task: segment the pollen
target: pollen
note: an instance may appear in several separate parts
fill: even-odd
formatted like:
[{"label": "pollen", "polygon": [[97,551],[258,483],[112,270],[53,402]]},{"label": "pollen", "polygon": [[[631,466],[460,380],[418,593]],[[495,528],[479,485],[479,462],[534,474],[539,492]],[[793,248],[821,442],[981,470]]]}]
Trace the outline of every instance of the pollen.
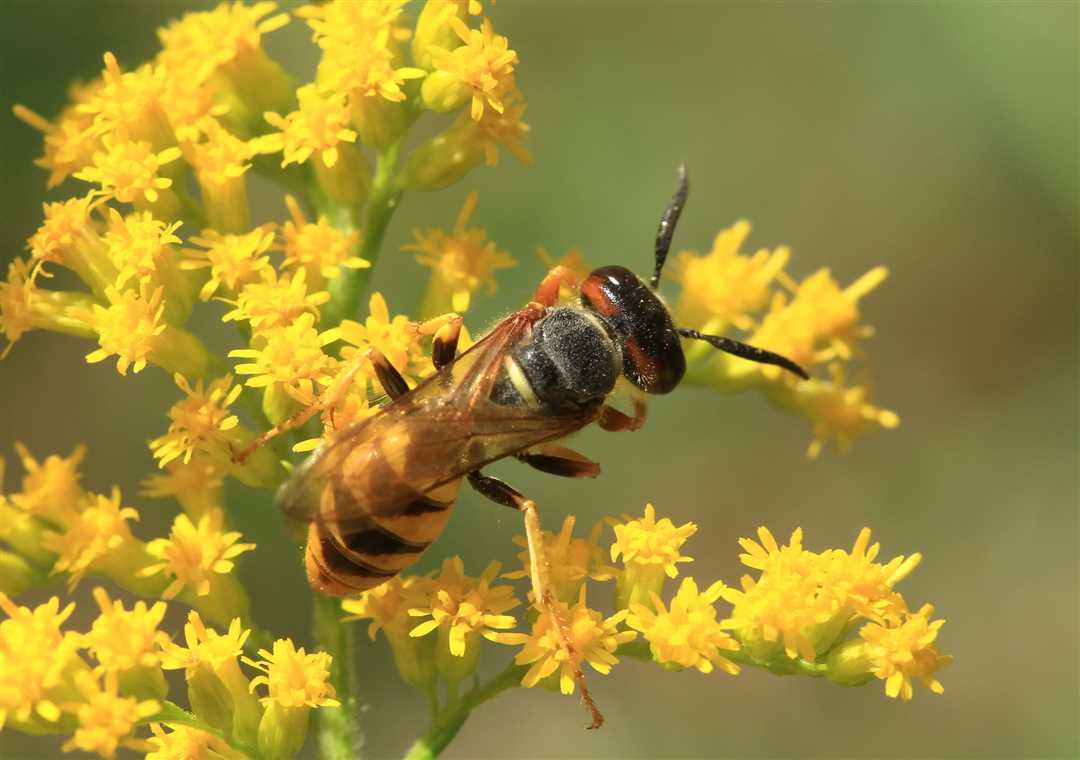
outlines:
[{"label": "pollen", "polygon": [[147,667],[156,667],[160,659],[160,650],[169,640],[169,635],[158,629],[166,612],[166,602],[158,601],[148,607],[145,601],[137,601],[129,611],[120,600],[112,600],[103,588],[98,587],[93,590],[93,596],[101,611],[84,638],[86,647],[105,671],[124,671],[138,666]]},{"label": "pollen", "polygon": [[668,517],[657,521],[654,507],[647,503],[642,519],[625,518],[625,522],[613,525],[616,538],[610,551],[612,561],[617,560],[621,554],[624,565],[654,566],[662,569],[668,577],[675,578],[678,574],[677,564],[693,561],[691,557],[681,555],[680,548],[697,530],[696,524],[689,522],[677,527]]},{"label": "pollen", "polygon": [[230,374],[214,380],[207,386],[199,379],[193,388],[183,375],[176,374],[173,380],[186,396],[171,407],[168,414],[171,421],[166,434],[150,442],[150,447],[159,466],[163,468],[176,460],[186,465],[190,463],[194,454],[200,450],[214,459],[228,461],[230,457],[228,433],[236,428],[239,423],[238,417],[230,412],[229,408],[241,394],[242,386],[233,386]]},{"label": "pollen", "polygon": [[226,575],[232,571],[235,557],[256,547],[250,543],[237,543],[241,537],[240,532],[227,532],[222,530],[223,514],[220,508],[209,512],[194,524],[186,514],[176,516],[168,539],[156,539],[147,544],[147,554],[162,561],[143,568],[138,573],[140,577],[152,576],[160,572],[173,579],[161,596],[166,600],[176,596],[183,588],[188,587],[198,596],[209,595],[212,581],[216,575]]},{"label": "pollen", "polygon": [[272,268],[267,253],[274,241],[274,232],[271,224],[254,229],[244,234],[222,234],[214,230],[205,230],[201,236],[193,236],[189,241],[204,250],[187,248],[183,251],[191,257],[181,263],[181,269],[192,270],[210,267],[210,277],[200,291],[199,296],[203,301],[209,300],[223,285],[230,293],[236,293],[242,285],[258,281],[262,272]]},{"label": "pollen", "polygon": [[117,371],[125,376],[130,367],[135,374],[143,370],[156,347],[157,341],[167,327],[162,319],[164,308],[162,301],[162,286],[157,287],[148,296],[146,288],[140,294],[129,290],[119,291],[112,285],[105,290],[110,306],[93,304],[91,308],[73,307],[68,310],[70,316],[84,322],[97,332],[100,348],[85,356],[88,363],[100,362],[113,355],[117,355]]},{"label": "pollen", "polygon": [[265,673],[251,680],[251,690],[264,683],[268,688],[268,695],[259,700],[265,705],[276,703],[283,707],[335,707],[341,704],[336,700],[334,687],[330,683],[330,666],[332,659],[329,654],[321,652],[306,653],[303,648],[297,649],[291,639],[277,639],[273,645],[273,651],[259,650],[260,661],[244,660],[249,664]]},{"label": "pollen", "polygon": [[637,638],[637,631],[619,631],[618,626],[629,614],[627,610],[623,610],[608,618],[586,606],[584,586],[578,601],[568,609],[562,602],[557,603],[563,608],[567,623],[566,633],[571,643],[572,653],[568,652],[552,623],[550,615],[541,615],[533,625],[531,634],[503,633],[496,639],[502,644],[524,644],[514,661],[519,665],[531,665],[521,682],[524,687],[531,687],[557,673],[560,690],[563,694],[573,694],[575,687],[574,673],[586,662],[596,671],[606,675],[619,660],[614,654],[620,645]]},{"label": "pollen", "polygon": [[181,157],[180,148],[170,147],[156,153],[148,142],[119,140],[110,135],[102,137],[103,150],[95,152],[92,158],[93,165],[74,173],[75,178],[100,185],[100,196],[126,203],[137,203],[144,200],[152,204],[158,200],[159,191],[172,187],[172,179],[158,175],[161,167]]},{"label": "pollen", "polygon": [[114,672],[106,673],[102,682],[91,673],[83,672],[75,674],[75,683],[84,700],[67,706],[76,716],[78,724],[73,736],[61,746],[64,752],[76,749],[86,752],[93,752],[104,758],[114,758],[118,747],[126,743],[137,726],[147,718],[160,711],[162,705],[154,700],[140,701],[133,697],[120,697],[119,692],[118,675]]},{"label": "pollen", "polygon": [[741,220],[718,233],[709,252],[703,255],[693,251],[683,251],[672,261],[671,274],[683,286],[676,310],[682,323],[700,326],[714,320],[721,326],[729,324],[744,330],[752,328],[751,313],[762,309],[769,303],[771,287],[790,259],[790,250],[781,246],[773,250],[761,249],[751,255],[740,254],[740,249],[751,232],[751,224],[745,220]]},{"label": "pollen", "polygon": [[478,196],[474,191],[468,195],[458,216],[452,234],[448,235],[441,229],[435,229],[426,234],[414,231],[415,243],[402,246],[402,250],[417,251],[417,262],[432,268],[434,275],[442,280],[452,293],[453,310],[460,313],[468,310],[471,294],[483,287],[489,294],[494,293],[496,286],[494,274],[498,270],[515,266],[517,262],[508,252],[498,249],[494,241],[488,240],[484,228],[466,226],[477,206]]},{"label": "pollen", "polygon": [[297,89],[299,108],[283,117],[273,112],[265,114],[266,121],[280,130],[281,149],[283,154],[282,167],[294,163],[303,164],[315,153],[326,168],[333,168],[338,160],[338,143],[354,143],[357,139],[357,133],[348,127],[351,116],[344,91],[322,95],[313,83]]},{"label": "pollen", "polygon": [[126,521],[139,519],[138,511],[134,508],[121,506],[120,488],[114,487],[109,497],[97,493],[89,496],[89,502],[65,530],[58,533],[45,533],[45,547],[59,555],[52,569],[53,573],[66,572],[70,574],[68,582],[69,591],[77,585],[84,573],[100,561],[115,554],[121,546],[134,540]]},{"label": "pollen", "polygon": [[232,350],[229,354],[230,358],[250,359],[250,362],[236,365],[238,375],[250,375],[244,385],[259,388],[276,388],[284,391],[288,396],[302,404],[315,403],[317,386],[329,385],[338,361],[325,353],[322,348],[340,338],[337,328],[321,332],[316,331],[314,314],[304,312],[289,326],[264,331],[255,335],[255,342],[260,348]]},{"label": "pollen", "polygon": [[709,673],[716,667],[733,675],[739,673],[739,666],[722,655],[726,651],[737,651],[740,645],[720,626],[714,604],[720,597],[724,584],[718,581],[701,593],[693,578],[684,578],[669,608],[657,597],[653,599],[653,609],[640,604],[631,605],[627,625],[641,632],[650,644],[650,650],[656,662],[684,668],[695,668],[704,673]]},{"label": "pollen", "polygon": [[520,604],[509,585],[490,585],[499,573],[499,562],[491,562],[478,578],[465,576],[463,563],[460,557],[452,557],[444,561],[441,572],[432,581],[432,591],[429,606],[410,610],[409,615],[417,617],[432,617],[413,628],[409,635],[413,637],[423,636],[441,627],[446,629],[450,653],[457,657],[465,656],[467,637],[471,634],[478,634],[495,641],[497,631],[513,628],[516,624],[515,618],[504,613]]},{"label": "pollen", "polygon": [[286,196],[286,203],[292,220],[284,223],[281,232],[285,257],[281,268],[302,268],[307,270],[308,281],[314,285],[336,277],[340,274],[342,268],[353,269],[369,268],[371,263],[353,254],[360,240],[360,232],[337,229],[323,215],[314,223],[308,222],[293,196]]},{"label": "pollen", "polygon": [[463,44],[451,50],[432,48],[432,63],[436,71],[444,73],[471,92],[470,118],[479,121],[488,107],[500,114],[504,111],[504,95],[516,89],[513,74],[514,68],[518,61],[517,53],[510,49],[507,38],[495,33],[489,20],[484,19],[480,29],[470,29],[456,16],[448,21]]},{"label": "pollen", "polygon": [[9,719],[23,723],[37,716],[52,724],[59,719],[61,711],[55,700],[60,693],[66,690],[63,682],[73,672],[86,667],[77,653],[82,646],[82,637],[74,632],[61,630],[62,625],[74,611],[75,605],[71,602],[61,611],[59,599],[55,597],[33,609],[15,605],[7,595],[0,591],[0,608],[6,615],[6,619],[0,620],[0,729]]},{"label": "pollen", "polygon": [[944,692],[944,687],[934,674],[952,661],[952,656],[941,655],[934,643],[944,620],[930,621],[934,608],[928,603],[897,627],[888,627],[874,623],[866,624],[860,631],[859,636],[866,642],[865,653],[873,664],[875,676],[885,681],[885,691],[888,697],[910,700],[913,695],[913,680],[917,679],[934,693],[940,694]]}]

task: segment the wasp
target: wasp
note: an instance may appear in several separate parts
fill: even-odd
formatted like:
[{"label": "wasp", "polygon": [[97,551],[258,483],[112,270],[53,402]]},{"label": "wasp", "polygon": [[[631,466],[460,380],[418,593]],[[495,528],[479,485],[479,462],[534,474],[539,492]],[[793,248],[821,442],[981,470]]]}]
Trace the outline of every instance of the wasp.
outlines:
[{"label": "wasp", "polygon": [[[688,195],[687,171],[680,165],[676,190],[661,219],[655,242],[655,267],[648,284],[622,265],[595,268],[578,287],[579,298],[557,306],[560,286],[576,287],[571,271],[558,265],[548,272],[528,304],[503,319],[465,352],[456,355],[461,318],[450,314],[420,326],[419,331],[433,334],[432,357],[436,372],[412,389],[383,354],[374,348],[366,355],[390,401],[373,416],[349,426],[300,465],[278,495],[278,504],[288,517],[309,523],[305,559],[307,578],[315,591],[331,596],[349,596],[384,583],[415,562],[445,527],[463,480],[487,499],[524,513],[534,599],[572,652],[563,617],[551,591],[535,502],[505,482],[482,472],[487,464],[508,457],[558,477],[596,477],[600,465],[556,442],[593,423],[608,431],[637,430],[646,420],[645,394],[666,394],[679,385],[687,367],[680,339],[704,340],[718,349],[756,362],[777,365],[806,379],[805,370],[783,356],[730,339],[676,327],[657,290],[674,231]],[[641,393],[633,393],[633,416],[623,413],[608,403],[622,377]],[[579,671],[575,676],[596,728],[603,722]],[[310,410],[270,434],[303,422],[315,412]],[[333,404],[333,386],[321,407]],[[336,386],[344,388],[351,376],[348,371]]]}]

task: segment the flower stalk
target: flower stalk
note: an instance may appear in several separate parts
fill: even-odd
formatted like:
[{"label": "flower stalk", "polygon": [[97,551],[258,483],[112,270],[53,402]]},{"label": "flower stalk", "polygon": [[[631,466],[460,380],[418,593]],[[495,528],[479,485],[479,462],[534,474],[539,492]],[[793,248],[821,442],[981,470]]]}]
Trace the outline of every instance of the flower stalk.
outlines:
[{"label": "flower stalk", "polygon": [[316,741],[322,760],[361,760],[364,737],[359,719],[359,704],[356,692],[356,650],[353,626],[342,624],[339,600],[315,593],[314,598],[314,636],[320,648],[332,656],[330,680],[340,702],[340,707],[326,707],[319,710],[317,718]]}]

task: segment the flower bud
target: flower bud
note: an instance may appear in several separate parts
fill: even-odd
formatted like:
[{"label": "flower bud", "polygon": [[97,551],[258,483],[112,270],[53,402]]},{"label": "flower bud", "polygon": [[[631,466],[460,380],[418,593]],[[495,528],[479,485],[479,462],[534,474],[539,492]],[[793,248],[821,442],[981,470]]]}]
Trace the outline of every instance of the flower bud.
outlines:
[{"label": "flower bud", "polygon": [[458,181],[484,160],[484,149],[473,137],[474,127],[469,119],[459,120],[449,129],[417,147],[410,155],[402,174],[402,182],[405,189],[410,190],[430,191],[444,188]]},{"label": "flower bud", "polygon": [[421,86],[421,96],[424,106],[430,110],[442,113],[452,112],[460,108],[470,101],[472,94],[472,89],[457,76],[449,72],[443,71],[435,71],[428,75],[424,80]]},{"label": "flower bud", "polygon": [[427,0],[417,19],[415,30],[411,44],[412,59],[415,65],[428,70],[432,69],[433,48],[452,50],[461,45],[461,40],[449,23],[450,19],[456,16],[464,20],[464,7],[459,3],[448,0]]},{"label": "flower bud", "polygon": [[305,706],[293,707],[285,707],[276,702],[271,702],[264,713],[258,729],[258,744],[260,752],[269,760],[284,760],[294,757],[303,745],[307,733],[309,708]]},{"label": "flower bud", "polygon": [[378,96],[367,96],[357,93],[350,100],[354,124],[361,141],[365,144],[381,150],[385,149],[398,140],[411,124],[412,120],[405,101],[393,102]]},{"label": "flower bud", "polygon": [[873,664],[867,652],[866,642],[860,639],[855,639],[845,642],[834,648],[829,654],[826,661],[828,668],[826,676],[829,680],[842,685],[857,686],[865,684],[874,677],[872,670]]},{"label": "flower bud", "polygon": [[231,731],[233,720],[233,699],[228,689],[209,664],[200,662],[186,672],[189,703],[194,713],[209,725],[226,732]]}]

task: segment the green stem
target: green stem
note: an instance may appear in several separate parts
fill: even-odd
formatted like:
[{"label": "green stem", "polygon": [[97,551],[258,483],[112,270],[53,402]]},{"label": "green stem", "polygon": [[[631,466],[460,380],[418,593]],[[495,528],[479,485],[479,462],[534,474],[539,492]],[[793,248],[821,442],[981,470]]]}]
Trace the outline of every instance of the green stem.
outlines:
[{"label": "green stem", "polygon": [[[333,299],[322,308],[323,320],[327,326],[334,326],[358,313],[361,299],[365,292],[379,254],[387,227],[400,202],[402,190],[396,180],[395,173],[400,151],[400,141],[391,145],[378,156],[370,194],[367,204],[359,256],[372,264],[368,269],[348,269],[328,284]],[[341,230],[348,231],[355,229],[355,210],[329,204],[323,211],[333,225]]]},{"label": "green stem", "polygon": [[341,706],[335,708],[327,707],[321,708],[316,712],[317,722],[316,741],[322,760],[360,760],[363,743],[363,735],[359,721],[359,707],[356,695],[356,652],[354,634],[355,626],[343,624],[338,599],[314,594],[314,631],[316,640],[321,649],[333,656],[330,678]]},{"label": "green stem", "polygon": [[493,679],[474,688],[460,699],[447,705],[446,709],[435,718],[425,734],[415,742],[405,755],[403,760],[431,760],[439,755],[457,735],[472,710],[502,693],[519,685],[527,667],[511,664]]},{"label": "green stem", "polygon": [[231,740],[228,734],[204,722],[191,713],[172,702],[165,700],[159,712],[141,721],[142,723],[158,722],[167,723],[173,725],[181,725],[210,734],[222,740],[232,748],[252,760],[261,760],[261,756],[256,748],[244,745],[239,745]]},{"label": "green stem", "polygon": [[[782,655],[767,661],[756,660],[744,650],[731,651],[725,650],[720,653],[726,659],[743,666],[761,668],[777,675],[801,675],[811,677],[826,677],[829,667],[823,662],[812,662],[800,658],[790,659]],[[653,661],[649,645],[646,641],[639,639],[620,646],[618,650],[619,655],[633,658],[644,661]]]}]

